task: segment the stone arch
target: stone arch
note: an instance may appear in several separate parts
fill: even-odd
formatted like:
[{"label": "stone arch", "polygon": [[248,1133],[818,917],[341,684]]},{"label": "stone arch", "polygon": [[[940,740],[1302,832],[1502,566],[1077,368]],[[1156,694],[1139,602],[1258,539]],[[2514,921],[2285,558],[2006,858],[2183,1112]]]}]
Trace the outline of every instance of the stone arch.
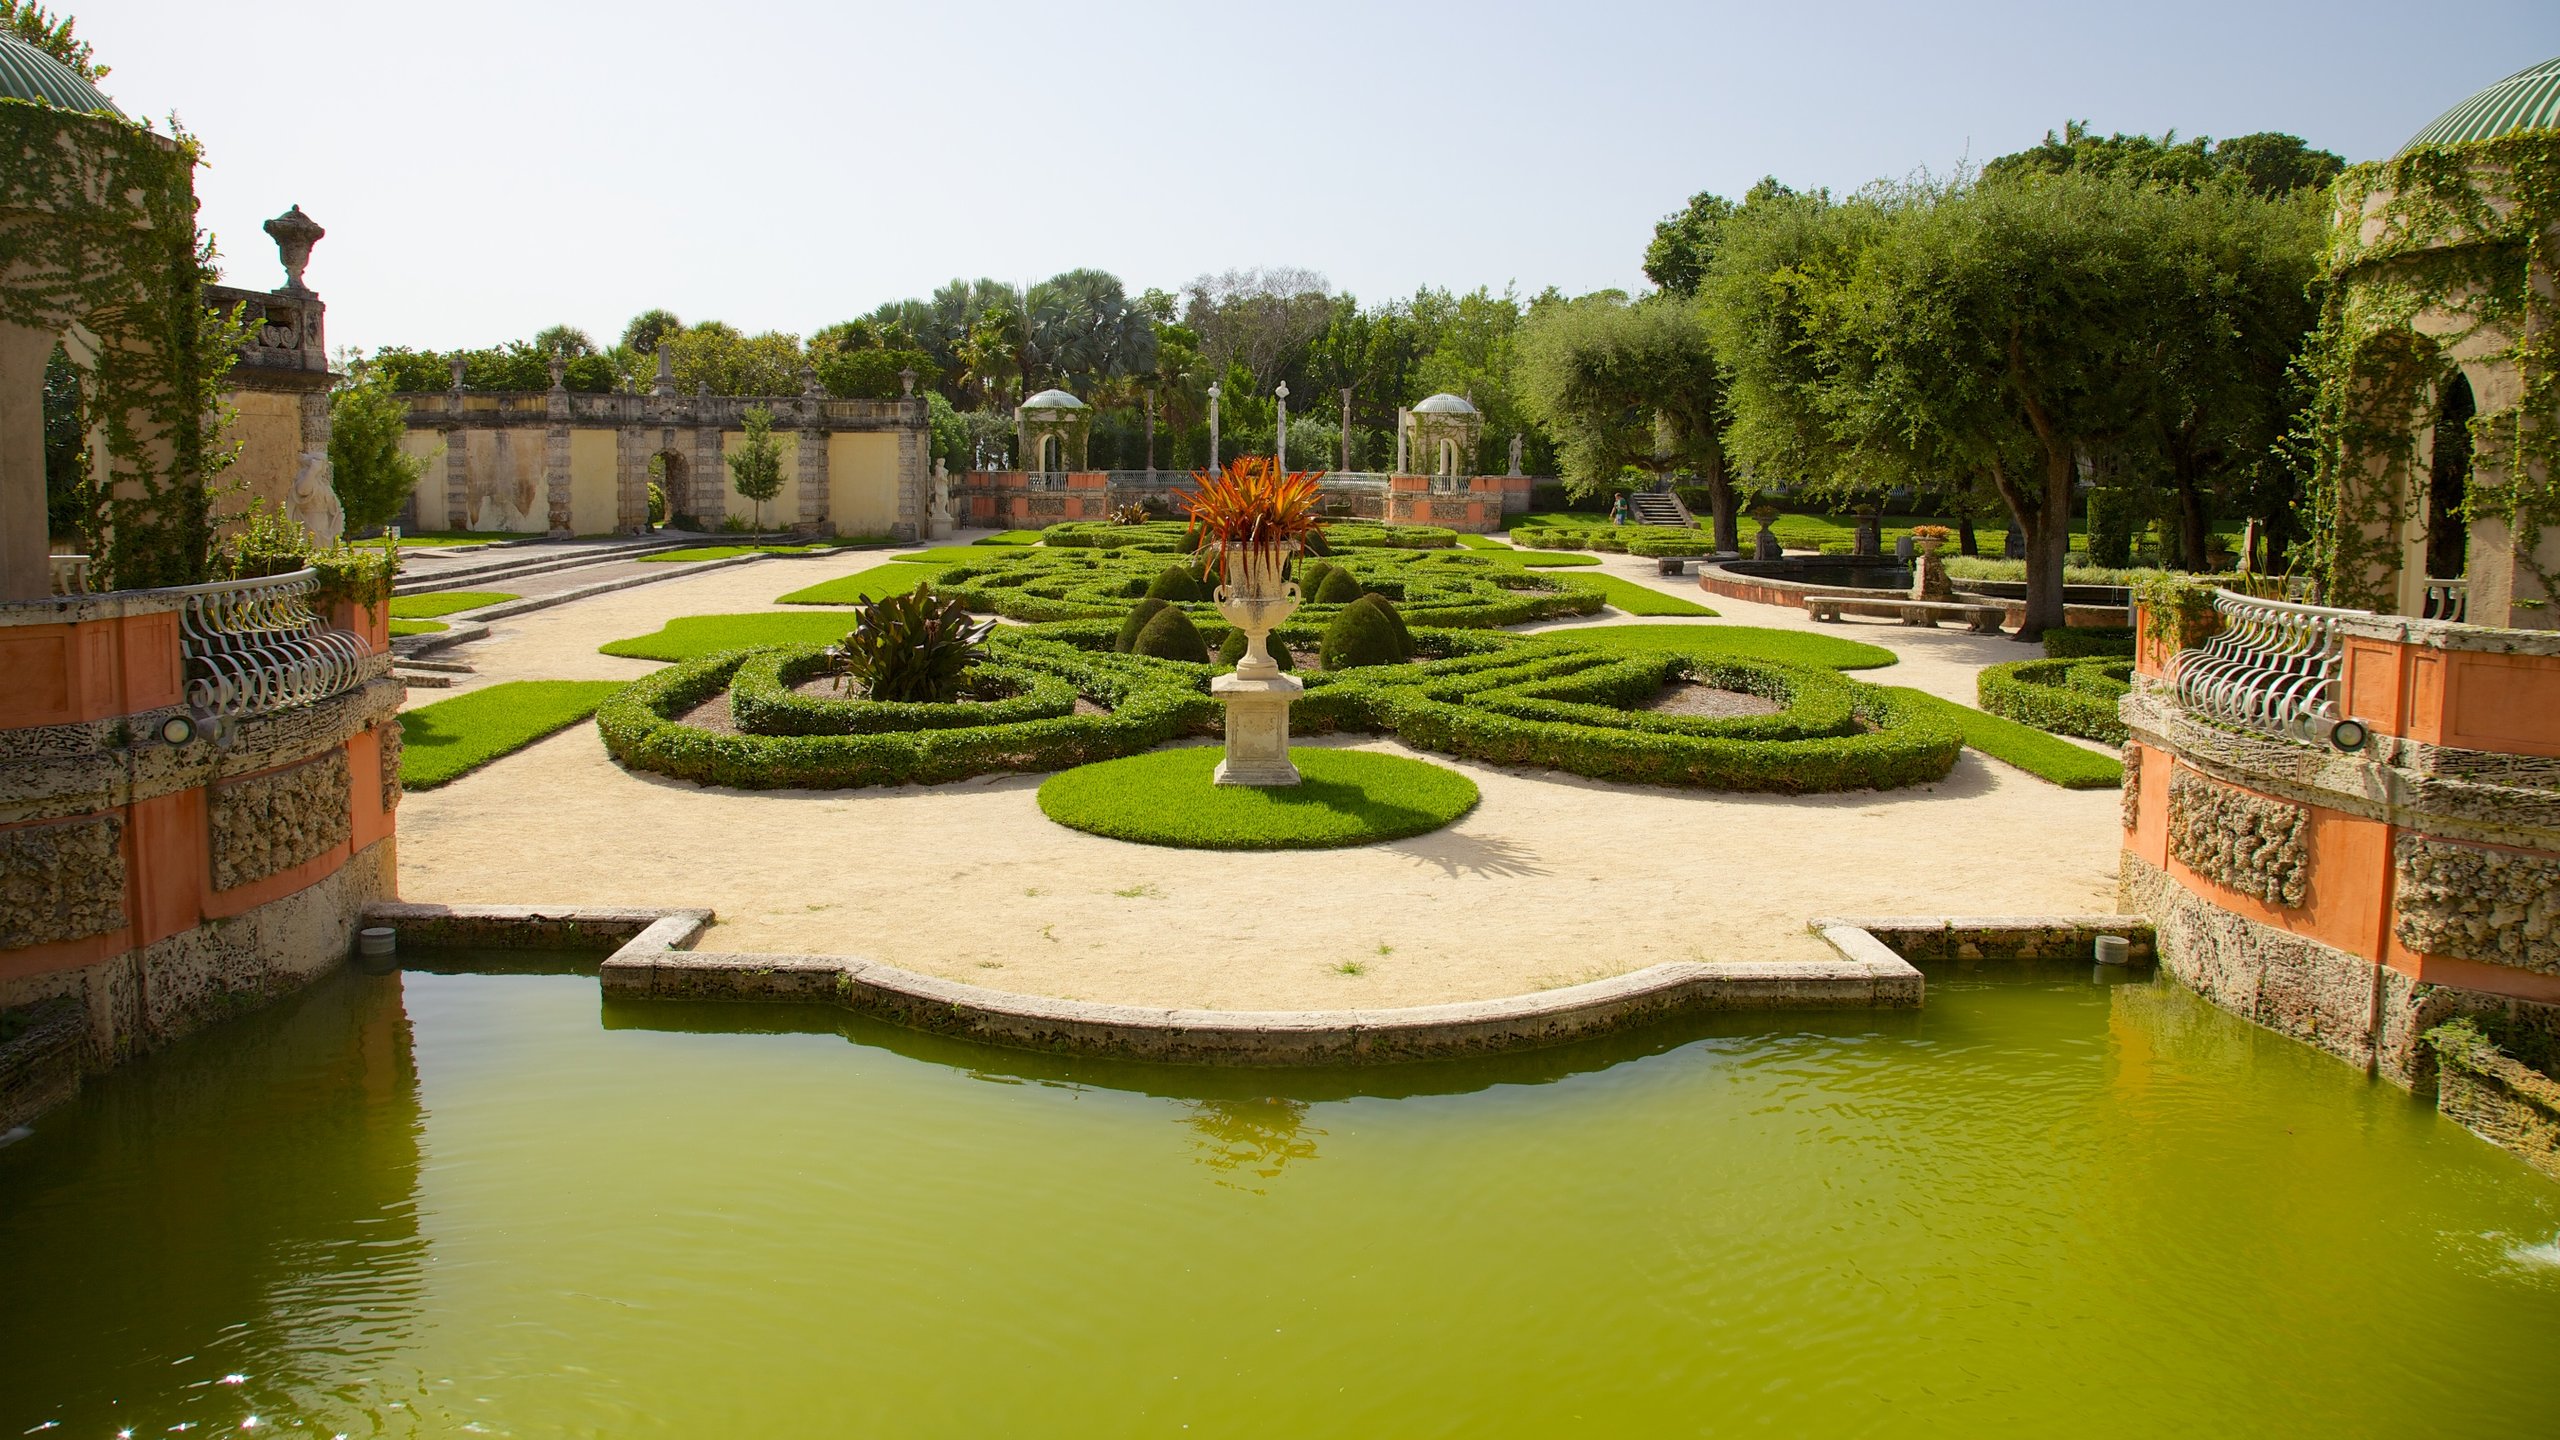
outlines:
[{"label": "stone arch", "polygon": [[[646,462],[647,482],[658,486],[664,498],[667,522],[673,524],[680,516],[689,519],[697,514],[691,464],[680,451],[670,444],[652,453]],[[646,514],[646,493],[644,489],[642,514]]]},{"label": "stone arch", "polygon": [[1458,459],[1458,448],[1455,440],[1443,437],[1438,442],[1434,473],[1444,477],[1453,476],[1457,473]]},{"label": "stone arch", "polygon": [[1038,437],[1038,470],[1045,473],[1055,473],[1065,469],[1064,442],[1060,435],[1053,433]]}]

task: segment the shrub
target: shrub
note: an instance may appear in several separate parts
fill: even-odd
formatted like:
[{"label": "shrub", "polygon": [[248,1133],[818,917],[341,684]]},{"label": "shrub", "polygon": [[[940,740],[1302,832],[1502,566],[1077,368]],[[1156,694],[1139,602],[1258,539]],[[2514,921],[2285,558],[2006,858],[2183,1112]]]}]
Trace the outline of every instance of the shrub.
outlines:
[{"label": "shrub", "polygon": [[1314,603],[1333,605],[1348,605],[1358,600],[1366,593],[1357,578],[1346,569],[1329,568],[1320,588],[1309,598]]},{"label": "shrub", "polygon": [[1345,606],[1327,625],[1322,636],[1320,651],[1324,668],[1329,672],[1357,667],[1397,664],[1409,657],[1409,645],[1400,638],[1399,627],[1390,617],[1390,607],[1365,601]]},{"label": "shrub", "polygon": [[929,583],[919,583],[914,590],[856,606],[854,627],[837,646],[841,674],[859,682],[872,700],[917,703],[946,703],[957,697],[965,671],[984,656],[983,644],[994,623],[972,618],[959,598],[934,593]]},{"label": "shrub", "polygon": [[2112,657],[2131,658],[2135,653],[2135,634],[2130,626],[2118,627],[2069,627],[2048,629],[2043,636],[2044,653],[2048,659],[2070,659],[2092,657]]},{"label": "shrub", "polygon": [[998,725],[1073,714],[1077,692],[1060,676],[1012,665],[984,663],[971,667],[951,701],[923,703],[806,695],[794,688],[828,670],[832,658],[819,647],[754,652],[738,668],[730,684],[732,716],[740,731],[763,735],[837,735]]},{"label": "shrub", "polygon": [[1182,566],[1169,566],[1162,570],[1147,587],[1144,593],[1147,598],[1175,602],[1201,602],[1209,598],[1195,574]]},{"label": "shrub", "polygon": [[2129,690],[2130,661],[2100,657],[2033,660],[1989,666],[1977,676],[1977,697],[1982,710],[2035,728],[2110,743],[2122,743],[2128,736],[2115,702]]},{"label": "shrub", "polygon": [[1128,653],[1133,649],[1139,635],[1153,619],[1170,605],[1169,601],[1160,598],[1148,597],[1131,609],[1120,625],[1111,647],[1115,652]]},{"label": "shrub", "polygon": [[1187,614],[1177,606],[1168,605],[1155,614],[1140,628],[1131,645],[1131,653],[1161,659],[1204,665],[1210,659],[1205,642]]},{"label": "shrub", "polygon": [[1136,752],[1214,727],[1221,709],[1205,692],[1208,669],[1090,651],[1042,637],[999,632],[991,647],[1002,662],[1055,675],[1109,708],[1107,713],[1066,715],[1014,723],[870,733],[815,735],[727,734],[671,719],[720,693],[753,655],[748,651],[713,655],[664,669],[625,688],[596,712],[598,726],[609,753],[622,765],[700,783],[750,789],[825,788],[944,782],[995,772],[1054,770]]},{"label": "shrub", "polygon": [[1414,639],[1406,621],[1390,600],[1379,594],[1371,594],[1357,601],[1352,608],[1374,608],[1383,616],[1396,636],[1400,659],[1410,659],[1414,652]]},{"label": "shrub", "polygon": [[[1445,564],[1460,552],[1410,551],[1361,546],[1298,571],[1306,623],[1320,627],[1331,611],[1318,590],[1308,591],[1306,578],[1316,564],[1348,573],[1360,592],[1377,591],[1395,599],[1411,624],[1498,627],[1599,611],[1608,598],[1551,575],[1524,571],[1509,565]],[[939,572],[936,587],[963,596],[972,610],[1032,623],[1093,619],[1120,620],[1167,563],[1161,553],[1072,547],[990,554],[984,561],[957,561]],[[830,583],[784,597],[791,603],[810,603],[836,594]],[[1209,622],[1213,613],[1206,602],[1184,602],[1198,625]]]},{"label": "shrub", "polygon": [[[1241,661],[1248,647],[1247,637],[1241,629],[1230,628],[1216,651],[1216,660],[1219,665],[1231,669]],[[1294,657],[1280,636],[1276,633],[1267,640],[1266,648],[1275,664],[1283,671],[1294,670]]]},{"label": "shrub", "polygon": [[1302,603],[1314,603],[1325,580],[1335,573],[1337,567],[1326,561],[1302,557],[1296,564],[1293,578],[1300,588]]}]

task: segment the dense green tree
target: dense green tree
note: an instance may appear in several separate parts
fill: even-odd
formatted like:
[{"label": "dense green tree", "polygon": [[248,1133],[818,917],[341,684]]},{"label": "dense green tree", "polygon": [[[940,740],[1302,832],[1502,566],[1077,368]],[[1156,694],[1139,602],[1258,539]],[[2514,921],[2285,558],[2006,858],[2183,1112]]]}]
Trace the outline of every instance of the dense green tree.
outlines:
[{"label": "dense green tree", "polygon": [[1643,268],[1648,280],[1665,292],[1683,297],[1694,294],[1713,258],[1718,232],[1736,208],[1733,202],[1707,191],[1692,196],[1684,210],[1659,222],[1644,255]]},{"label": "dense green tree", "polygon": [[566,358],[576,358],[598,355],[599,351],[591,337],[584,330],[565,324],[555,324],[536,332],[531,342],[532,348],[546,358],[556,354]]},{"label": "dense green tree", "polygon": [[2189,189],[2225,182],[2260,196],[2281,196],[2306,188],[2325,188],[2343,169],[2343,159],[2331,152],[2311,149],[2297,136],[2263,131],[2218,142],[2202,137],[2179,141],[2174,131],[2157,138],[2141,135],[2096,135],[2085,121],[2072,120],[2059,135],[2049,130],[2039,145],[1995,159],[1984,167],[1982,178],[1986,184],[2001,184],[2031,176],[2083,171]]},{"label": "dense green tree", "polygon": [[2260,196],[2284,196],[2306,189],[2324,191],[2344,170],[2344,159],[2333,152],[2311,149],[2300,137],[2276,132],[2262,132],[2221,140],[2214,148],[2214,158],[2224,174],[2235,178]]},{"label": "dense green tree", "polygon": [[1707,327],[1694,305],[1670,295],[1636,302],[1604,295],[1540,308],[1526,329],[1515,384],[1522,407],[1558,439],[1565,480],[1579,494],[1605,488],[1631,465],[1666,480],[1674,470],[1694,469],[1710,491],[1718,549],[1737,549],[1736,504],[1726,469],[1722,382]]},{"label": "dense green tree", "polygon": [[428,467],[428,458],[404,453],[400,444],[407,427],[407,407],[380,377],[372,377],[340,387],[331,397],[329,454],[333,487],[342,505],[350,534],[390,523]]},{"label": "dense green tree", "polygon": [[741,417],[744,436],[739,446],[726,457],[736,492],[757,504],[757,526],[764,526],[764,504],[779,495],[783,486],[782,446],[774,431],[773,411],[761,406],[750,406]]},{"label": "dense green tree", "polygon": [[654,357],[660,340],[666,335],[684,329],[684,322],[672,312],[661,308],[654,308],[635,314],[622,333],[622,345],[641,355]]}]

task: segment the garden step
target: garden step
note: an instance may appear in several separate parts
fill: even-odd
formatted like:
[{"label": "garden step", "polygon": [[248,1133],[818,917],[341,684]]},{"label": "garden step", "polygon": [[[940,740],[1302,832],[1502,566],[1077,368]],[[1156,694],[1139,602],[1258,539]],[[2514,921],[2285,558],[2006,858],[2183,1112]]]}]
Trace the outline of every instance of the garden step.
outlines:
[{"label": "garden step", "polygon": [[433,671],[454,674],[476,674],[476,668],[469,662],[421,657],[403,657],[396,663],[398,669]]},{"label": "garden step", "polygon": [[413,670],[403,666],[394,669],[393,676],[414,688],[449,688],[455,684],[455,676],[450,673]]},{"label": "garden step", "polygon": [[1694,524],[1693,518],[1681,501],[1674,495],[1655,493],[1640,493],[1630,497],[1631,519],[1640,524],[1687,528]]},{"label": "garden step", "polygon": [[645,555],[721,542],[690,535],[677,538],[627,543],[602,544],[573,554],[548,553],[525,557],[493,560],[487,563],[436,569],[433,573],[414,573],[394,583],[395,596],[447,590],[485,588],[490,582],[632,560]]}]

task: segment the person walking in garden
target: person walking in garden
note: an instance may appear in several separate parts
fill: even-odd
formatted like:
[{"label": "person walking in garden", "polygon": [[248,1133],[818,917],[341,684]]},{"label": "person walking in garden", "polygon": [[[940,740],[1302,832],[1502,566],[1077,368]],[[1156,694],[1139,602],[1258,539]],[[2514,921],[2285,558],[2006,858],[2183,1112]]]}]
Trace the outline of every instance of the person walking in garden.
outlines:
[{"label": "person walking in garden", "polygon": [[1617,492],[1610,515],[1610,523],[1614,526],[1625,525],[1628,521],[1628,500],[1625,492]]}]

